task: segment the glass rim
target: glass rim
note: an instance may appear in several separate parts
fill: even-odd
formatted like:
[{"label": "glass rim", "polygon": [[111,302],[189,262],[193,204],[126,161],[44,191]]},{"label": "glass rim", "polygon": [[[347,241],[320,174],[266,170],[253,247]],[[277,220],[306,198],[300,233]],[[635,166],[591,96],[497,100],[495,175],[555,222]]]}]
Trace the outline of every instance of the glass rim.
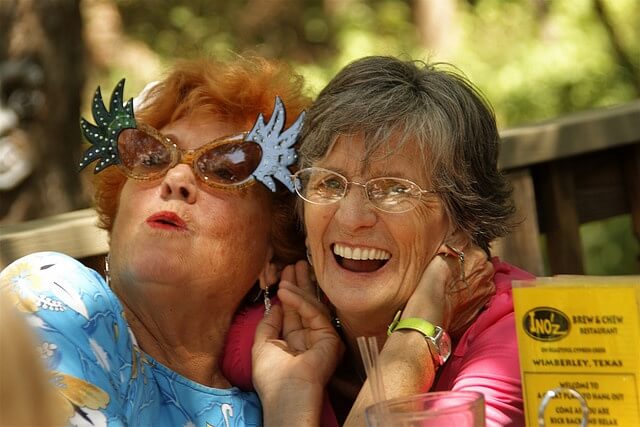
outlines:
[{"label": "glass rim", "polygon": [[[461,407],[480,402],[484,409],[484,395],[476,391],[464,391],[444,391],[428,392],[416,394],[410,396],[398,397],[375,403],[365,408],[365,414],[370,414],[374,413],[383,414],[392,414],[396,416],[408,419],[418,416],[423,417],[434,417],[459,412]],[[423,400],[426,398],[432,400],[444,398],[457,399],[464,399],[446,407],[438,408],[438,413],[429,414],[430,409],[414,410],[405,413],[401,412],[395,412],[387,410],[388,407]]]}]

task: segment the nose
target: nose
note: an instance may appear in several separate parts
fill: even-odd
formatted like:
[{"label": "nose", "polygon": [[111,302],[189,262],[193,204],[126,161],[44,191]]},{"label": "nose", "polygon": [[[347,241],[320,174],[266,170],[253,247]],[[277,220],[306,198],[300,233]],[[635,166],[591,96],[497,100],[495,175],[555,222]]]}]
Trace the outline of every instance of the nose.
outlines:
[{"label": "nose", "polygon": [[373,226],[377,220],[376,208],[371,204],[366,195],[364,185],[352,182],[346,194],[338,203],[338,209],[334,217],[340,221],[343,226],[350,230],[354,231],[360,228]]},{"label": "nose", "polygon": [[196,203],[197,195],[197,186],[196,179],[189,165],[183,164],[179,164],[167,171],[167,172],[163,179],[161,189],[161,197],[166,200],[177,199],[182,200],[190,204]]}]

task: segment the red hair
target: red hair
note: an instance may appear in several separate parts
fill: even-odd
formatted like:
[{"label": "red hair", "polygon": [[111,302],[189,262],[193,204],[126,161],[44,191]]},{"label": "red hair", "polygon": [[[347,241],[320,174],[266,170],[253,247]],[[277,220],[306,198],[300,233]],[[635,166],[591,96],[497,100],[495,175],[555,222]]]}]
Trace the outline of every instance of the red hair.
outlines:
[{"label": "red hair", "polygon": [[[239,58],[226,64],[212,59],[186,60],[176,62],[168,76],[150,91],[142,108],[136,112],[136,120],[158,129],[193,113],[206,114],[249,131],[260,113],[268,120],[273,109],[276,95],[281,98],[286,108],[286,126],[291,125],[302,111],[310,104],[310,98],[304,95],[302,77],[294,73],[290,67],[283,63],[261,58]],[[272,195],[273,207],[272,240],[275,248],[276,261],[291,263],[304,256],[303,238],[294,216],[295,197],[282,186]],[[99,226],[110,232],[118,207],[120,193],[127,178],[116,167],[111,167],[94,176],[94,194],[95,208],[99,216]]]}]

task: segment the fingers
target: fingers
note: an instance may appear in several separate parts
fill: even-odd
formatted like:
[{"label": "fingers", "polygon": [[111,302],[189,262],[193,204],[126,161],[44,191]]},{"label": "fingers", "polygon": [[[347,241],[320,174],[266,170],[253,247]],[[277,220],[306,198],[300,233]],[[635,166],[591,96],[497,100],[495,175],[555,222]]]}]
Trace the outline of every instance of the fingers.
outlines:
[{"label": "fingers", "polygon": [[[280,289],[278,295],[280,299],[285,307],[285,313],[296,312],[301,327],[308,327],[312,329],[319,329],[327,326],[331,327],[331,323],[322,304],[317,302],[314,298],[309,298],[307,293],[299,288],[287,282],[281,282]],[[283,332],[289,332],[297,328],[288,328],[285,315],[285,325]]]},{"label": "fingers", "polygon": [[286,281],[290,283],[296,284],[297,280],[296,275],[295,265],[286,265],[282,271],[281,276],[281,281]]},{"label": "fingers", "polygon": [[297,281],[298,286],[305,291],[311,295],[316,295],[316,285],[312,282],[311,278],[311,274],[310,270],[309,265],[306,261],[300,261],[295,264],[295,269]]},{"label": "fingers", "polygon": [[284,268],[282,273],[281,280],[288,282],[293,284],[312,296],[316,296],[316,287],[311,278],[312,272],[310,271],[309,264],[305,261],[299,261],[294,265],[289,265]]},{"label": "fingers", "polygon": [[265,342],[268,340],[278,339],[282,328],[283,316],[283,308],[278,304],[274,304],[271,309],[270,313],[263,318],[258,324],[255,335],[255,343],[261,343]]},{"label": "fingers", "polygon": [[283,325],[282,332],[284,337],[293,331],[303,329],[304,325],[303,324],[302,319],[295,306],[290,303],[292,298],[289,294],[293,293],[295,298],[304,298],[298,295],[299,289],[297,286],[290,282],[285,281],[281,281],[279,287],[278,296],[283,305],[284,311]]}]

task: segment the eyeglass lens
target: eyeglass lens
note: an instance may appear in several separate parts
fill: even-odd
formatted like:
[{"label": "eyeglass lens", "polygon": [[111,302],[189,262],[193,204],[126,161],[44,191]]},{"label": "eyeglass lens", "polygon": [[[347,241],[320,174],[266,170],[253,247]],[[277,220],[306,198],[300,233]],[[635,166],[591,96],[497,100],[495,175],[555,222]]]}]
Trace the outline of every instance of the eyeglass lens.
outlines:
[{"label": "eyeglass lens", "polygon": [[[182,151],[183,156],[187,157],[186,153],[195,152],[194,172],[206,183],[226,186],[240,184],[248,180],[259,165],[262,155],[262,151],[259,145],[251,142],[237,139],[224,143],[219,140],[211,142],[212,147],[208,149],[204,147],[190,151]],[[125,129],[120,134],[118,140],[118,147],[121,163],[128,176],[137,179],[152,179],[161,177],[180,161],[181,153],[179,149],[159,135],[153,135],[140,129]]]},{"label": "eyeglass lens", "polygon": [[[402,212],[415,208],[422,192],[416,183],[400,178],[384,177],[371,179],[364,184],[350,182],[356,185],[363,186],[368,199],[376,208],[388,212]],[[298,194],[305,200],[311,203],[320,204],[336,203],[346,195],[350,183],[346,178],[332,171],[320,168],[307,168],[298,172],[295,177],[295,187]]]}]

